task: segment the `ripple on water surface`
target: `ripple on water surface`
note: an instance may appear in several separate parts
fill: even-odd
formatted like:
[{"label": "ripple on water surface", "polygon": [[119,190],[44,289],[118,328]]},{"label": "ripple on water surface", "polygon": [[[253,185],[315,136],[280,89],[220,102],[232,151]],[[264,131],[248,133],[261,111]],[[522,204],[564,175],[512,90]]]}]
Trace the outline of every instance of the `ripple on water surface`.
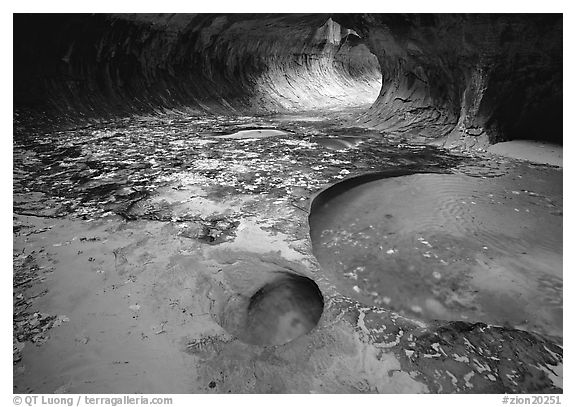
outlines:
[{"label": "ripple on water surface", "polygon": [[416,318],[480,321],[562,336],[562,178],[559,172],[546,173],[544,179],[536,172],[532,174],[510,174],[504,177],[489,179],[474,178],[461,175],[419,174],[382,179],[356,186],[316,206],[310,217],[311,235],[315,254],[324,269],[335,274],[335,278],[343,292],[364,302],[387,307]]},{"label": "ripple on water surface", "polygon": [[219,136],[219,138],[226,139],[241,139],[264,138],[269,137],[287,135],[291,133],[284,131],[275,129],[257,128],[253,129],[241,130],[234,133],[225,135]]}]

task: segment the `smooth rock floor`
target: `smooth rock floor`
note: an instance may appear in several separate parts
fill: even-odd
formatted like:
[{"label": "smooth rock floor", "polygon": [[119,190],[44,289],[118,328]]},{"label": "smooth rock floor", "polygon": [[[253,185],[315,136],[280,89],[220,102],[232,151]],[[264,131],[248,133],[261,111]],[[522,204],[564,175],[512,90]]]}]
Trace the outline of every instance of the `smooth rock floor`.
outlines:
[{"label": "smooth rock floor", "polygon": [[[356,175],[398,169],[471,177],[488,184],[528,167],[535,180],[562,176],[561,169],[526,164],[504,157],[497,159],[476,155],[455,155],[433,147],[409,144],[400,137],[342,125],[352,112],[335,112],[322,118],[315,114],[269,117],[186,117],[179,114],[133,118],[56,133],[16,131],[14,142],[14,391],[20,393],[84,392],[89,393],[349,393],[562,392],[562,348],[559,338],[548,338],[538,333],[481,323],[422,320],[348,294],[332,271],[322,268],[313,254],[308,219],[312,199],[329,186]],[[242,339],[250,328],[248,309],[252,296],[277,278],[278,272],[299,274],[316,282],[323,295],[324,311],[316,327],[282,345],[256,345]],[[221,136],[255,128],[281,130],[269,137],[229,138]],[[520,190],[522,181],[510,178],[510,189]],[[550,196],[561,218],[562,207]]]}]

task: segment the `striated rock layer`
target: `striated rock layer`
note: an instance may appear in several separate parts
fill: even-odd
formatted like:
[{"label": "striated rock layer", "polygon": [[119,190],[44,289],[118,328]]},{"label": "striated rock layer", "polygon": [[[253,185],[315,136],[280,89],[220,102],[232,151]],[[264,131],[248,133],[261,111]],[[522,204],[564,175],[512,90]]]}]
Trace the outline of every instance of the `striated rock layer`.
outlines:
[{"label": "striated rock layer", "polygon": [[83,15],[15,15],[15,104],[18,111],[40,114],[45,118],[71,121],[177,108],[200,112],[236,114],[259,114],[279,111],[320,109],[375,103],[358,121],[364,125],[421,138],[441,138],[443,144],[483,145],[487,142],[524,138],[562,142],[562,18],[561,14],[533,15],[504,14],[494,15],[414,15],[385,14],[351,15],[249,14]]},{"label": "striated rock layer", "polygon": [[365,45],[352,45],[347,41],[348,31],[327,17],[320,15],[151,15],[19,15],[15,17],[16,58],[15,83],[15,101],[17,106],[33,106],[53,117],[60,116],[76,122],[79,117],[97,117],[143,112],[158,112],[167,108],[183,108],[198,112],[245,114],[259,114],[288,110],[306,110],[372,103],[378,95],[381,77],[377,60]]},{"label": "striated rock layer", "polygon": [[436,137],[449,135],[448,141],[452,142],[459,136],[467,136],[473,140],[481,135],[493,142],[499,139],[534,138],[562,142],[562,17],[558,15],[481,14],[477,15],[411,15],[383,14],[364,16],[347,16],[342,20],[366,38],[371,50],[377,55],[383,75],[383,86],[378,99],[365,116],[365,122],[380,128]]}]

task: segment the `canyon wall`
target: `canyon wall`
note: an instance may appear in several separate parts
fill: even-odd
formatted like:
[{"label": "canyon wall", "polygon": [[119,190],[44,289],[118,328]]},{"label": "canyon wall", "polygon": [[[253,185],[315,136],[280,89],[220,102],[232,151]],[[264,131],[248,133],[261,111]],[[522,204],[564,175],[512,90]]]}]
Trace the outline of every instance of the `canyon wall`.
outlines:
[{"label": "canyon wall", "polygon": [[531,138],[562,142],[562,16],[551,14],[540,15],[514,14],[459,14],[419,15],[379,14],[375,15],[346,15],[339,21],[352,27],[365,38],[372,52],[377,55],[383,76],[383,86],[377,101],[363,118],[365,123],[390,131],[400,131],[434,137],[444,136],[448,144],[463,139],[472,144],[478,139],[488,139],[493,142],[505,139]]},{"label": "canyon wall", "polygon": [[526,138],[562,142],[562,15],[481,14],[477,15],[323,14],[204,14],[30,15],[16,14],[14,18],[14,103],[18,117],[60,123],[78,123],[86,120],[177,109],[193,113],[238,114],[260,114],[373,105],[358,119],[359,124],[427,139],[436,139],[445,145],[461,144],[470,146],[505,140]]},{"label": "canyon wall", "polygon": [[350,46],[346,41],[346,31],[326,16],[314,15],[142,15],[15,15],[15,103],[17,107],[31,107],[46,113],[47,117],[65,118],[70,121],[86,117],[116,116],[138,112],[154,112],[169,108],[185,109],[195,112],[226,114],[260,114],[291,110],[303,110],[372,103],[378,95],[381,77],[377,60],[364,45]]}]

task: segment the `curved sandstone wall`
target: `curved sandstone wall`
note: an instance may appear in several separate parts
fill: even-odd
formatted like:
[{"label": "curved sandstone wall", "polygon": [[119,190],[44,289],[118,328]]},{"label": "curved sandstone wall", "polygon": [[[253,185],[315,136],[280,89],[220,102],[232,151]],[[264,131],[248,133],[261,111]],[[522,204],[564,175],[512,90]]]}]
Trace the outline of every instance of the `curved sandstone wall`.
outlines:
[{"label": "curved sandstone wall", "polygon": [[390,131],[407,132],[414,135],[438,137],[445,136],[448,143],[467,138],[472,145],[476,139],[488,139],[492,142],[504,139],[531,138],[562,142],[562,15],[541,15],[501,14],[461,14],[417,15],[379,14],[375,15],[347,15],[340,20],[365,37],[371,50],[377,55],[383,76],[383,86],[377,101],[362,119],[367,124]]},{"label": "curved sandstone wall", "polygon": [[73,121],[82,116],[95,117],[154,111],[166,108],[186,108],[196,112],[243,114],[258,114],[288,110],[305,110],[372,103],[378,95],[381,77],[376,57],[363,45],[351,46],[346,40],[347,31],[326,16],[287,15],[137,15],[19,15],[15,16],[15,101],[17,106],[35,106],[50,116],[63,116]]},{"label": "curved sandstone wall", "polygon": [[120,116],[137,112],[155,112],[170,108],[221,114],[261,114],[294,110],[324,109],[373,104],[359,119],[360,124],[409,136],[438,139],[445,144],[479,145],[504,140],[528,138],[562,142],[562,15],[503,15],[451,15],[350,14],[322,15],[236,14],[224,15],[202,14],[149,15],[144,14],[101,15],[14,15],[15,52],[14,96],[16,108],[46,118],[77,122],[85,118]]}]

